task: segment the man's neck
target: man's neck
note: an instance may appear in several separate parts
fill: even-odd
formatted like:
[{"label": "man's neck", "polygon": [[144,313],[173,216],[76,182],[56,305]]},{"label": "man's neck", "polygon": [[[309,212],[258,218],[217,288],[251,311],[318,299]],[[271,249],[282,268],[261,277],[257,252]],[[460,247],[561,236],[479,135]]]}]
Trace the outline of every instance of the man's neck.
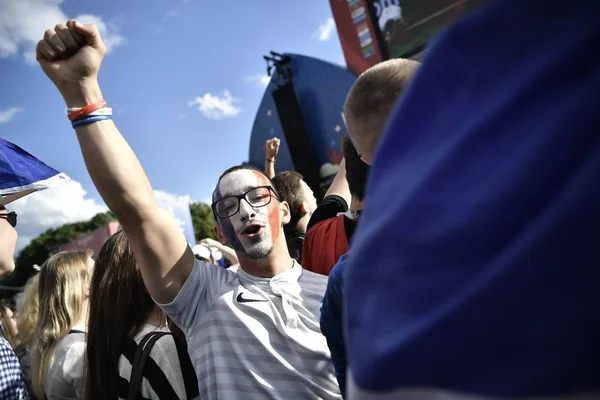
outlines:
[{"label": "man's neck", "polygon": [[275,254],[275,249],[266,257],[262,259],[251,259],[242,254],[238,254],[238,258],[240,262],[240,266],[244,271],[253,276],[265,278],[271,278],[284,272],[292,268],[294,264],[293,260],[290,256],[286,249],[286,253]]},{"label": "man's neck", "polygon": [[361,211],[363,208],[363,201],[358,199],[356,196],[352,195],[351,197],[350,210],[355,211]]},{"label": "man's neck", "polygon": [[305,215],[301,217],[296,226],[296,230],[297,232],[305,234],[307,229],[308,223],[310,219],[310,215],[309,214],[305,214]]}]

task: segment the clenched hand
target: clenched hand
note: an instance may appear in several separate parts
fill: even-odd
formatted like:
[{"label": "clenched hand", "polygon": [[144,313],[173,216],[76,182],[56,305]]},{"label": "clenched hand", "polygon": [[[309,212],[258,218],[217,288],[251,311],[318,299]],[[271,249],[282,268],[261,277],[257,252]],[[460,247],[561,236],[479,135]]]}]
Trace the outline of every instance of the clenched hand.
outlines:
[{"label": "clenched hand", "polygon": [[[106,49],[96,25],[84,25],[74,20],[70,20],[65,24],[56,25],[54,29],[49,29],[45,32],[44,37],[38,44],[36,50],[36,57],[43,70],[60,91],[69,106],[83,106],[87,104],[71,104],[75,103],[88,103],[101,100],[97,83],[98,72],[105,54]],[[100,97],[100,99],[95,99],[91,97]]]}]

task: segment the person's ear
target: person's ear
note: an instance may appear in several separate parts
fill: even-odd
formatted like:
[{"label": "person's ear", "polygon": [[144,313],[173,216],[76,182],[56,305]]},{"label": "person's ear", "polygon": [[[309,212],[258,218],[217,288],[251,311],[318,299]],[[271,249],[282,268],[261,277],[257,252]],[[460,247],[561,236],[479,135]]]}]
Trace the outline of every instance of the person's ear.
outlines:
[{"label": "person's ear", "polygon": [[305,215],[309,213],[309,208],[310,208],[307,202],[302,202],[299,209],[300,217],[304,217]]},{"label": "person's ear", "polygon": [[227,239],[224,235],[221,229],[218,224],[217,222],[214,226],[214,232],[217,238],[217,239],[221,244],[226,245],[228,244],[228,240]]},{"label": "person's ear", "polygon": [[290,222],[291,218],[291,214],[289,205],[286,201],[282,201],[280,204],[280,214],[282,222],[282,225],[286,225]]}]

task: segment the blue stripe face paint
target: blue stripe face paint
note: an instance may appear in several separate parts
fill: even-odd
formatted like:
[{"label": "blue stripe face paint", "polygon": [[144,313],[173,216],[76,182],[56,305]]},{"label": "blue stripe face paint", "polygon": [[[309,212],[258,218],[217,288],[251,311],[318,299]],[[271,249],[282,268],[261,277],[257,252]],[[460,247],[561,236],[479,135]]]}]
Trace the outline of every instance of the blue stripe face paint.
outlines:
[{"label": "blue stripe face paint", "polygon": [[[272,249],[274,242],[278,237],[281,221],[279,203],[274,197],[267,206],[259,207],[252,207],[246,200],[241,200],[239,212],[228,218],[217,218],[220,229],[227,240],[236,251],[244,254],[250,258],[257,259],[266,257]],[[266,177],[252,170],[236,170],[224,176],[213,194],[213,202],[229,195],[240,195],[255,187],[266,186],[270,184]],[[249,233],[244,230],[251,226],[261,228],[255,233]]]},{"label": "blue stripe face paint", "polygon": [[[244,252],[244,249],[237,236],[229,218],[224,219],[217,216],[216,220],[218,225],[228,242],[233,248],[236,252]],[[220,183],[215,189],[213,193],[213,202],[215,202],[223,197],[223,196],[220,190]]]}]

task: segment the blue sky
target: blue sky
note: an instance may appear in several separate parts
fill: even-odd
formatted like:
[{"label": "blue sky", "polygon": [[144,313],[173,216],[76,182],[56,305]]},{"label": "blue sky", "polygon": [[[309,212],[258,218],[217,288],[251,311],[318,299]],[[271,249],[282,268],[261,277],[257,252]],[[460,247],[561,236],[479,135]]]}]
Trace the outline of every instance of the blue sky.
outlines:
[{"label": "blue sky", "polygon": [[[251,126],[265,86],[261,83],[267,68],[262,57],[270,51],[300,53],[344,65],[343,55],[331,16],[329,2],[324,0],[290,1],[261,0],[251,1],[160,0],[151,2],[106,0],[102,2],[65,0],[0,0],[0,136],[21,146],[53,167],[66,173],[83,187],[76,190],[83,204],[102,207],[101,201],[88,176],[73,132],[64,113],[64,104],[59,94],[37,65],[31,61],[33,47],[46,29],[65,18],[84,15],[83,20],[99,22],[109,42],[109,50],[101,70],[100,81],[105,97],[114,110],[116,123],[140,159],[155,189],[178,195],[188,195],[195,200],[207,200],[219,174],[228,167],[247,160]],[[66,201],[58,195],[57,203]]]}]

